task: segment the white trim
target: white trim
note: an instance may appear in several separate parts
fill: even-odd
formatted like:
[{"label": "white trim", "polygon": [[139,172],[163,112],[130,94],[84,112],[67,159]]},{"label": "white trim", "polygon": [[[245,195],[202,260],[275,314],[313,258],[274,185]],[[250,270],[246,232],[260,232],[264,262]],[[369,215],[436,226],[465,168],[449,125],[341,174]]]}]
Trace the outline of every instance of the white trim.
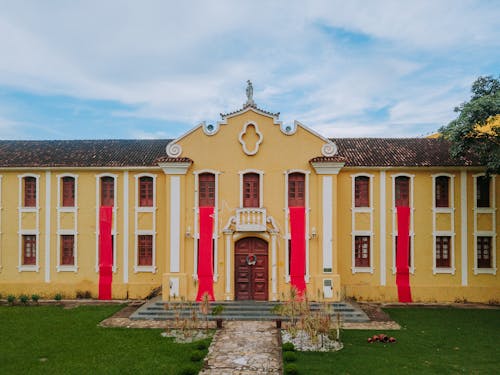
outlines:
[{"label": "white trim", "polygon": [[344,166],[346,162],[311,162],[311,164],[315,171],[318,175],[337,175]]},{"label": "white trim", "polygon": [[113,259],[112,272],[116,274],[117,268],[117,238],[116,236],[117,232],[116,227],[117,229],[117,193],[118,175],[114,174],[106,173],[95,175],[96,179],[96,248],[95,265],[95,269],[98,274],[99,270],[99,243],[100,225],[99,219],[101,198],[100,193],[101,192],[100,185],[102,177],[112,177],[114,180],[114,201],[112,213],[112,229],[111,233],[113,242]]},{"label": "white trim", "polygon": [[[323,259],[323,273],[333,273],[332,248],[333,235],[332,233],[333,211],[333,202],[332,198],[333,192],[333,180],[332,176],[326,176],[322,176],[323,187],[322,196],[322,228],[323,233],[322,237]],[[330,269],[330,272],[325,270]]]},{"label": "white trim", "polygon": [[[39,200],[40,188],[39,183],[40,175],[29,173],[18,175],[18,271],[21,272],[26,271],[33,272],[39,272],[39,260],[40,246],[39,242],[40,232],[40,213]],[[22,265],[22,251],[23,253],[22,242],[22,235],[36,235],[36,265]],[[23,207],[24,190],[23,181],[24,177],[34,177],[36,181],[36,202],[35,207]],[[35,213],[35,229],[24,229],[22,226],[22,213],[29,213],[27,212]]]},{"label": "white trim", "polygon": [[380,251],[380,285],[385,287],[386,283],[386,234],[387,236],[386,229],[386,173],[383,169],[380,173],[380,237],[379,241]]},{"label": "white trim", "polygon": [[264,172],[260,170],[254,169],[245,169],[247,170],[240,171],[238,172],[239,176],[240,185],[239,192],[239,207],[243,209],[243,176],[246,174],[251,173],[258,174],[259,176],[259,205],[258,209],[263,207],[263,192],[264,194],[263,184]]},{"label": "white trim", "polygon": [[277,233],[274,229],[270,231],[271,237],[271,271],[272,269],[271,276],[271,287],[272,295],[271,299],[274,301],[278,300],[277,281]]},{"label": "white trim", "polygon": [[[351,175],[351,226],[352,230],[351,235],[351,270],[352,274],[359,273],[369,273],[373,274],[374,270],[373,262],[374,264],[373,238],[374,234],[373,193],[373,184],[374,174],[358,173]],[[355,236],[369,236],[369,253],[370,265],[367,267],[355,267]],[[357,177],[369,177],[369,201],[367,207],[355,207],[355,182]],[[369,230],[358,230],[356,227],[356,213],[369,213],[369,218],[370,226]]]},{"label": "white trim", "polygon": [[180,272],[180,226],[181,214],[180,210],[181,188],[180,176],[172,175],[170,177],[170,265],[169,269],[170,273],[176,273]]},{"label": "white trim", "polygon": [[157,164],[163,169],[163,170],[165,174],[170,175],[185,175],[190,166],[191,166],[192,162],[161,162]]},{"label": "white trim", "polygon": [[[257,123],[254,121],[249,121],[243,125],[242,131],[239,134],[238,139],[241,145],[243,150],[246,155],[251,156],[255,155],[258,152],[260,145],[263,141],[263,135],[259,130]],[[243,136],[246,135],[249,125],[253,126],[258,137],[254,150],[249,150],[246,143],[243,139]]]},{"label": "white trim", "polygon": [[[447,173],[439,173],[431,175],[432,179],[432,215],[433,237],[432,257],[433,261],[433,274],[455,274],[455,217],[454,213],[455,209],[454,204],[454,193],[455,175]],[[450,237],[450,246],[449,251],[450,263],[450,267],[436,267],[436,240],[438,236],[445,236]],[[449,177],[448,192],[448,207],[436,207],[436,181],[438,177]],[[440,231],[437,230],[437,214],[448,214],[450,217],[450,227],[448,230]]]},{"label": "white trim", "polygon": [[51,250],[50,246],[51,234],[51,172],[46,170],[45,175],[45,250],[45,282],[48,283],[50,282],[50,262]]},{"label": "white trim", "polygon": [[124,179],[123,186],[123,244],[123,283],[126,284],[129,282],[129,231],[130,230],[129,225],[129,172],[124,170],[123,181]]},{"label": "white trim", "polygon": [[460,176],[461,206],[461,230],[460,234],[461,244],[461,280],[462,286],[468,286],[468,226],[467,203],[467,172],[463,169]]},{"label": "white trim", "polygon": [[[147,272],[156,273],[157,269],[156,262],[156,222],[157,200],[157,191],[156,187],[157,183],[157,174],[142,173],[134,175],[135,183],[134,221],[134,265],[134,273],[143,272]],[[142,234],[153,236],[152,241],[152,266],[138,266],[138,236]],[[153,206],[149,207],[139,207],[140,197],[140,177],[149,177],[153,179]],[[152,228],[145,230],[139,230],[139,213],[151,213],[152,217]]]},{"label": "white trim", "polygon": [[231,241],[232,233],[233,233],[230,229],[226,229],[224,230],[225,242],[226,256],[225,263],[226,267],[225,268],[226,273],[225,280],[225,299],[230,301],[231,297],[230,293],[231,291],[231,268],[232,270],[231,263]]},{"label": "white trim", "polygon": [[395,182],[396,178],[401,176],[410,178],[410,195],[409,199],[410,211],[410,226],[409,230],[410,244],[410,248],[411,266],[409,267],[409,271],[411,274],[415,274],[414,239],[414,209],[414,179],[415,175],[410,174],[406,173],[391,174],[392,184],[392,260],[393,258],[392,265],[392,271],[394,275],[396,272],[396,248],[395,239],[397,235],[397,222],[395,200]]},{"label": "white trim", "polygon": [[[473,204],[474,230],[473,234],[474,242],[474,275],[483,274],[491,274],[496,275],[497,270],[496,259],[496,184],[495,179],[497,175],[490,175],[490,187],[489,191],[490,197],[490,207],[477,207],[477,178],[486,175],[483,173],[473,174]],[[491,259],[491,268],[477,268],[477,238],[478,236],[492,237],[490,253]],[[488,231],[479,231],[477,223],[479,214],[491,214],[492,230]]]},{"label": "white trim", "polygon": [[[56,229],[57,233],[56,248],[56,272],[78,272],[78,250],[77,252],[78,234],[77,230],[78,228],[78,175],[69,173],[57,174],[57,193],[56,216]],[[61,255],[60,250],[61,240],[60,236],[63,234],[68,235],[74,235],[74,265],[61,265]],[[62,201],[62,179],[65,177],[72,177],[74,180],[74,206],[70,207],[64,207],[61,205]],[[73,221],[74,225],[72,230],[63,230],[61,227],[61,213],[73,213]]]}]

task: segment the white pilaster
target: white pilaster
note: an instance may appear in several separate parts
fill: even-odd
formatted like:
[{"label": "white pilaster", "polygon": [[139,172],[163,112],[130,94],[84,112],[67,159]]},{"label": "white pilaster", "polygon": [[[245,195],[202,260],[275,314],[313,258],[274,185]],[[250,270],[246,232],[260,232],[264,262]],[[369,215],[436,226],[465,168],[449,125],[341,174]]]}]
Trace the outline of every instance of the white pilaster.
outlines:
[{"label": "white pilaster", "polygon": [[45,177],[45,238],[45,282],[48,283],[50,282],[50,258],[51,252],[50,245],[51,223],[51,172],[46,170]]},{"label": "white pilaster", "polygon": [[124,226],[123,241],[123,281],[126,285],[128,283],[129,261],[129,175],[128,171],[125,171],[124,174],[123,200],[123,220]]},{"label": "white pilaster", "polygon": [[[332,272],[332,222],[332,177],[330,176],[322,176],[323,184],[323,194],[322,201],[323,219],[322,223],[323,229],[323,234],[322,238],[323,242],[323,272]],[[327,268],[330,271],[326,271]]]},{"label": "white pilaster", "polygon": [[380,249],[380,285],[385,287],[386,283],[386,172],[381,170],[380,175],[380,243],[379,241]]},{"label": "white pilaster", "polygon": [[180,199],[180,176],[171,175],[170,178],[170,273],[180,272]]},{"label": "white pilaster", "polygon": [[275,301],[278,299],[277,290],[277,254],[276,241],[277,233],[273,230],[271,233],[271,247],[272,265],[271,263],[272,271],[271,281],[272,285],[272,300]]},{"label": "white pilaster", "polygon": [[230,300],[231,283],[231,241],[232,231],[230,230],[226,230],[224,231],[225,241],[225,248],[226,252],[225,261],[225,298],[226,300]]},{"label": "white pilaster", "polygon": [[[467,172],[466,171],[461,171],[460,179],[461,183],[461,189],[460,187],[461,195],[461,255],[461,264],[462,286],[468,286],[468,265],[467,252],[468,254],[467,243],[468,240],[467,231]],[[475,197],[472,198],[475,199]]]}]

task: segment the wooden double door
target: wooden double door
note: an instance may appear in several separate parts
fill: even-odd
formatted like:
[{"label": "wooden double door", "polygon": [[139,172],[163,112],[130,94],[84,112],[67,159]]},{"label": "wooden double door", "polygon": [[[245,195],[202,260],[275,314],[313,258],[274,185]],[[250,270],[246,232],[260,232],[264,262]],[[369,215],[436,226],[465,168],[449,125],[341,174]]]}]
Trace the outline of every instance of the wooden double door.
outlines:
[{"label": "wooden double door", "polygon": [[264,301],[268,300],[268,243],[260,238],[251,237],[238,240],[235,245],[235,300],[251,300]]}]

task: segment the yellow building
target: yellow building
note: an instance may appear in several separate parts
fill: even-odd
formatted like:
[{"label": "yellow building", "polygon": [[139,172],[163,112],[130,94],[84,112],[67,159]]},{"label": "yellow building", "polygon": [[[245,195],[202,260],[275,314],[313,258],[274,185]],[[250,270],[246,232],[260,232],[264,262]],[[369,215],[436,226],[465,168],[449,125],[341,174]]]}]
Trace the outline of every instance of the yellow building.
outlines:
[{"label": "yellow building", "polygon": [[290,212],[293,207],[304,207],[304,277],[307,293],[311,299],[339,300],[348,297],[368,300],[397,301],[396,268],[397,206],[410,206],[408,267],[413,301],[499,301],[500,281],[497,275],[497,237],[496,203],[499,199],[495,176],[485,177],[483,168],[474,160],[451,160],[447,143],[438,139],[341,138],[329,140],[298,122],[283,125],[278,115],[260,109],[254,104],[251,93],[242,109],[222,116],[222,120],[214,124],[203,123],[175,140],[21,141],[0,141],[0,291],[1,295],[25,293],[53,297],[57,292],[72,298],[79,290],[97,296],[99,277],[99,206],[113,205],[113,298],[142,298],[161,285],[164,297],[177,296],[194,300],[200,287],[198,262],[209,258],[200,255],[200,207],[213,206],[211,237],[213,290],[216,300],[250,299],[279,301],[289,289],[292,251]]}]

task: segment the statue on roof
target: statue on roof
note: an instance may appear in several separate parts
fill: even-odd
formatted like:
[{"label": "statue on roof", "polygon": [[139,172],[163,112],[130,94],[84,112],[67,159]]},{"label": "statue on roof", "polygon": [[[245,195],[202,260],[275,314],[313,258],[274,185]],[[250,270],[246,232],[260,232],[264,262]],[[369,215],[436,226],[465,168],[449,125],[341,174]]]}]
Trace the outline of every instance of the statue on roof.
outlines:
[{"label": "statue on roof", "polygon": [[252,84],[250,80],[247,80],[247,86],[246,91],[247,101],[245,104],[245,106],[251,106],[255,105],[255,103],[253,99],[253,88]]}]

